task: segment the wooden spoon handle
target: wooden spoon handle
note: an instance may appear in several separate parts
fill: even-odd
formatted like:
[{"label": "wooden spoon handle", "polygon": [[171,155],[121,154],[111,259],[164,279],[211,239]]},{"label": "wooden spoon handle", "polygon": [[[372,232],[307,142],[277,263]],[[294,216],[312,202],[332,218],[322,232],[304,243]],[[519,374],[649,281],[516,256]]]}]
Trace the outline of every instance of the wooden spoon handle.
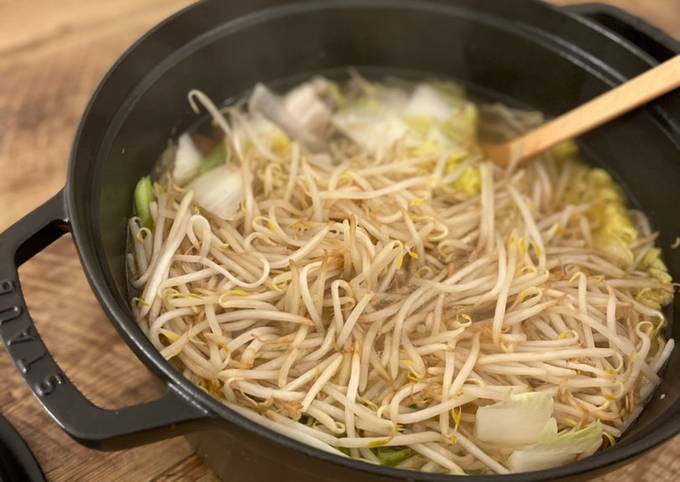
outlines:
[{"label": "wooden spoon handle", "polygon": [[523,159],[531,158],[539,154],[561,142],[579,135],[603,124],[614,118],[646,103],[653,99],[680,87],[680,54],[673,58],[580,106],[509,143],[515,145],[511,147],[510,152]]}]

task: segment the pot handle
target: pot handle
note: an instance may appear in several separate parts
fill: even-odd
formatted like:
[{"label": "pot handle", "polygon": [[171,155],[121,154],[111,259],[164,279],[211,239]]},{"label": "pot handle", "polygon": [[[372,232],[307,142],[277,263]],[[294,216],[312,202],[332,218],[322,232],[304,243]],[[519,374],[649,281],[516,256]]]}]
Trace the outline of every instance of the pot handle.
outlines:
[{"label": "pot handle", "polygon": [[14,363],[41,404],[62,429],[79,442],[93,448],[112,450],[130,447],[182,434],[197,428],[200,422],[210,418],[210,414],[182,395],[176,386],[168,384],[162,397],[157,400],[115,410],[102,409],[91,403],[72,383],[64,374],[44,344],[27,309],[16,268],[69,231],[70,227],[62,191],[51,199],[0,235],[0,335]]},{"label": "pot handle", "polygon": [[649,55],[658,62],[666,61],[680,52],[680,42],[676,40],[661,30],[642,19],[621,9],[608,4],[596,3],[584,3],[586,4],[571,5],[560,7],[566,11],[591,20],[629,41]]}]

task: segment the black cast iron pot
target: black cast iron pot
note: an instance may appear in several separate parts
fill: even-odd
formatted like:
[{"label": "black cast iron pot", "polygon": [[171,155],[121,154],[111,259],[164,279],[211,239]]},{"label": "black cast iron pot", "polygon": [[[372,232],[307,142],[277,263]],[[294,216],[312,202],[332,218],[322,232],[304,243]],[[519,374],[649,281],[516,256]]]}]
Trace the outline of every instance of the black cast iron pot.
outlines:
[{"label": "black cast iron pot", "polygon": [[[72,151],[67,185],[62,192],[0,235],[0,333],[14,362],[45,409],[66,432],[84,445],[102,449],[118,449],[196,431],[191,440],[224,479],[295,481],[451,480],[449,476],[418,473],[374,466],[324,453],[270,431],[239,416],[184,379],[151,345],[134,321],[127,303],[124,257],[126,228],[135,182],[150,169],[169,136],[193,120],[185,98],[190,89],[199,88],[216,100],[234,96],[258,81],[270,81],[354,66],[425,73],[457,78],[490,95],[556,115],[581,103],[672,55],[677,44],[640,21],[598,6],[574,13],[529,0],[301,0],[293,2],[278,0],[202,1],[172,17],[137,42],[108,73],[86,109]],[[64,375],[40,339],[24,303],[16,268],[66,232],[72,233],[88,279],[101,304],[122,337],[168,388],[160,400],[118,410],[105,410],[92,405]],[[591,161],[605,166],[625,186],[632,201],[649,214],[655,228],[661,230],[659,245],[667,249],[680,231],[677,209],[680,204],[680,93],[676,92],[583,138],[582,145]],[[573,480],[599,476],[680,432],[680,385],[674,382],[680,363],[680,350],[676,350],[666,371],[664,381],[638,421],[615,447],[572,465],[535,473],[501,476],[505,481]],[[665,258],[676,279],[680,277],[680,251],[664,249]],[[501,480],[501,477],[468,477],[469,482]],[[680,326],[676,323],[668,333],[680,341]]]}]

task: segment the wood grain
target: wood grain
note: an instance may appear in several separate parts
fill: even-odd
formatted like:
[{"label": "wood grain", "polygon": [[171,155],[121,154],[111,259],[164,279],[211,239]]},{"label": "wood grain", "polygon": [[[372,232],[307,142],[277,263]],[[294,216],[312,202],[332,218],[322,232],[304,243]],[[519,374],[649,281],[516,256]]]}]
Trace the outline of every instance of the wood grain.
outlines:
[{"label": "wood grain", "polygon": [[[148,28],[187,4],[187,0],[0,0],[0,226],[0,231],[47,199],[64,184],[69,148],[83,108],[100,78],[120,54]],[[85,279],[70,239],[64,238],[26,264],[20,271],[29,306],[37,322],[39,331],[67,374],[83,392],[97,404],[110,408],[151,399],[159,392],[154,380],[117,335],[99,307]],[[20,431],[34,451],[50,481],[86,480],[107,481],[215,481],[209,470],[194,454],[186,442],[180,438],[125,451],[106,453],[89,450],[69,439],[44,412],[16,372],[4,350],[0,350],[0,410]],[[647,481],[672,482],[680,477],[680,439],[676,439],[604,479],[608,482]],[[611,0],[671,32],[680,38],[680,11],[677,0]],[[559,3],[575,3],[567,0],[555,0]]]}]

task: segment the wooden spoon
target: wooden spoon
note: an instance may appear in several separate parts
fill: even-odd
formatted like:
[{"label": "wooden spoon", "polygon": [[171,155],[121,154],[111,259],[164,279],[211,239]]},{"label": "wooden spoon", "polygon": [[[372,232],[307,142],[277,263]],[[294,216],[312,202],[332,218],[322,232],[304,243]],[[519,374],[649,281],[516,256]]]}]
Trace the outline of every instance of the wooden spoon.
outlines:
[{"label": "wooden spoon", "polygon": [[515,139],[502,144],[489,144],[480,146],[485,157],[502,166],[532,158],[542,153],[560,143],[597,127],[662,95],[680,87],[680,54],[669,60],[547,123]]}]

